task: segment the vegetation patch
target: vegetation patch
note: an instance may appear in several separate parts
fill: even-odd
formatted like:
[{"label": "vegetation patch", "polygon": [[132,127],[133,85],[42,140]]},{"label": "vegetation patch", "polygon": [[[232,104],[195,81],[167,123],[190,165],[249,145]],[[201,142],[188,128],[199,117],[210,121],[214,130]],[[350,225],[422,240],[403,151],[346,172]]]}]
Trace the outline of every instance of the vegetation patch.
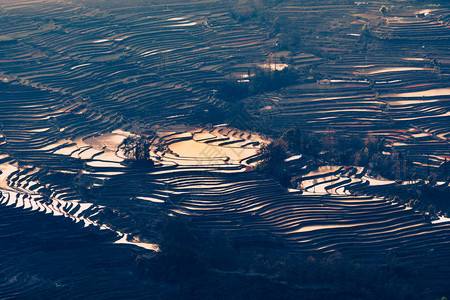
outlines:
[{"label": "vegetation patch", "polygon": [[150,153],[150,147],[152,143],[156,136],[129,136],[123,140],[123,142],[119,145],[119,149],[123,150],[125,155],[129,161],[134,161],[139,163],[143,163],[153,165],[153,161],[151,160]]},{"label": "vegetation patch", "polygon": [[231,78],[221,83],[218,87],[217,97],[227,101],[233,102],[247,97],[265,92],[273,91],[293,84],[304,77],[305,70],[298,70],[291,67],[287,67],[281,70],[271,70],[274,68],[275,64],[267,66],[268,68],[255,67],[250,70],[247,78],[241,79]]}]

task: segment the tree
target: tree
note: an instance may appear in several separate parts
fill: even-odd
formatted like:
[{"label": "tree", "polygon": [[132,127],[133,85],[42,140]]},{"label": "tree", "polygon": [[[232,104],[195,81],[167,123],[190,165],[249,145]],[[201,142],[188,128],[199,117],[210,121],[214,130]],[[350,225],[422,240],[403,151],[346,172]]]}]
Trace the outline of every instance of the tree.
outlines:
[{"label": "tree", "polygon": [[272,165],[276,165],[279,164],[284,161],[287,157],[288,156],[287,151],[287,146],[285,141],[281,139],[279,139],[276,141],[262,146],[262,147],[260,151],[261,157],[263,161],[268,163]]},{"label": "tree", "polygon": [[287,17],[277,18],[273,26],[275,32],[278,33],[278,38],[277,45],[280,50],[286,50],[294,52],[294,53],[298,51],[302,43],[302,39],[303,37],[301,31],[298,26],[294,19]]},{"label": "tree", "polygon": [[327,159],[330,166],[331,164],[331,160],[332,154],[336,153],[335,148],[336,144],[335,139],[334,137],[336,133],[333,129],[327,128],[326,134],[322,136],[321,142],[327,152]]},{"label": "tree", "polygon": [[123,140],[123,142],[119,145],[119,149],[123,150],[125,155],[129,160],[142,161],[151,161],[150,154],[150,147],[155,137],[143,136],[129,136]]},{"label": "tree", "polygon": [[260,0],[238,0],[238,2],[233,6],[231,14],[233,18],[234,18],[239,21],[244,21],[252,18],[257,16],[264,10],[264,6]]},{"label": "tree", "polygon": [[431,186],[432,186],[436,185],[437,181],[437,175],[435,173],[431,173],[428,178],[428,181]]},{"label": "tree", "polygon": [[295,129],[290,129],[283,133],[283,134],[281,138],[286,142],[287,146],[289,149],[293,149],[295,151],[300,151],[301,147],[301,144],[302,136],[299,130]]},{"label": "tree", "polygon": [[279,181],[282,186],[288,186],[290,181],[290,177],[286,169],[286,165],[285,160],[288,156],[288,152],[286,143],[282,138],[265,145],[263,145],[259,152],[261,156],[262,161],[258,166],[258,170],[263,172],[268,175],[273,177]]},{"label": "tree", "polygon": [[287,148],[292,151],[308,155],[317,155],[321,151],[323,147],[319,140],[315,134],[310,134],[306,132],[303,132],[299,129],[289,129],[283,134],[281,138],[285,141]]},{"label": "tree", "polygon": [[441,168],[443,169],[442,174],[442,178],[443,176],[444,181],[450,181],[450,179],[448,169],[450,162],[447,161],[447,158],[445,158],[445,162],[440,166],[440,170]]}]

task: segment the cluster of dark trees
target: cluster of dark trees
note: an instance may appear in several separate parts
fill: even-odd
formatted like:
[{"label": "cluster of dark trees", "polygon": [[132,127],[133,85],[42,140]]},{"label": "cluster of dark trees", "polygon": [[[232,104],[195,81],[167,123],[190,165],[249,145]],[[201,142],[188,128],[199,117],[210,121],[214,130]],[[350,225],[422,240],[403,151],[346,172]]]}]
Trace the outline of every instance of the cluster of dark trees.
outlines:
[{"label": "cluster of dark trees", "polygon": [[259,0],[237,0],[233,6],[232,4],[231,12],[231,16],[236,20],[241,21],[245,21],[253,18],[262,17],[266,14],[266,9],[263,3],[263,1]]},{"label": "cluster of dark trees", "polygon": [[302,39],[303,41],[302,33],[297,27],[295,20],[293,20],[287,17],[288,18],[276,18],[273,23],[273,34],[277,36],[278,38],[277,46],[279,50],[287,50],[296,53],[302,45]]},{"label": "cluster of dark trees", "polygon": [[122,143],[119,145],[119,149],[123,149],[124,153],[128,160],[133,161],[141,162],[152,163],[150,155],[150,147],[153,141],[154,136],[142,135],[144,136],[130,136],[124,139]]},{"label": "cluster of dark trees", "polygon": [[287,67],[282,70],[270,70],[274,65],[267,68],[255,67],[249,70],[250,75],[247,79],[249,81],[238,80],[234,78],[231,78],[219,84],[217,95],[221,99],[232,102],[254,95],[264,92],[267,92],[279,89],[286,86],[291,85],[301,78],[304,72],[291,67]]},{"label": "cluster of dark trees", "polygon": [[[417,183],[408,185],[389,185],[384,189],[377,188],[372,192],[370,190],[366,191],[378,196],[389,198],[397,202],[411,206],[420,211],[427,212],[431,218],[436,217],[437,213],[449,212],[450,208],[447,199],[449,188],[436,186],[437,175],[432,173],[426,178],[427,184],[423,180],[416,182],[419,176],[415,172],[413,164],[408,160],[406,156],[388,146],[384,138],[368,135],[364,137],[356,136],[345,136],[336,134],[332,129],[322,133],[311,133],[302,131],[298,129],[289,129],[280,138],[268,144],[262,146],[259,152],[261,160],[256,170],[278,180],[283,187],[290,187],[292,174],[288,170],[285,160],[288,156],[298,153],[322,160],[329,165],[345,165],[366,167],[372,176],[380,175],[388,179],[402,181],[413,181]],[[446,174],[446,164],[442,173]],[[448,175],[443,175],[447,181],[448,180]]]},{"label": "cluster of dark trees", "polygon": [[[299,129],[290,129],[283,134],[274,144],[284,144],[284,149],[289,152],[307,155],[325,160],[328,164],[341,165],[363,166],[369,168],[374,175],[378,174],[386,178],[394,180],[413,180],[417,178],[412,164],[405,155],[388,146],[384,138],[369,134],[364,137],[356,135],[340,135],[333,130],[329,130],[319,133],[311,133],[303,131]],[[272,149],[272,146],[261,149],[261,155],[268,149]],[[270,161],[275,163],[275,160]]]},{"label": "cluster of dark trees", "polygon": [[419,285],[416,284],[412,266],[401,263],[392,255],[382,256],[377,264],[363,264],[352,260],[337,252],[327,255],[288,254],[287,247],[282,238],[266,233],[258,233],[243,229],[237,233],[199,229],[189,219],[178,216],[161,215],[159,226],[159,245],[161,251],[149,259],[137,259],[136,263],[141,275],[157,280],[171,283],[180,287],[173,292],[177,299],[419,299]]},{"label": "cluster of dark trees", "polygon": [[409,173],[405,170],[403,173],[404,166],[409,165],[400,153],[394,152],[389,155],[385,152],[386,144],[384,139],[369,135],[364,138],[357,136],[339,136],[332,130],[328,130],[323,133],[310,133],[302,131],[299,129],[291,129],[283,133],[281,137],[273,142],[263,146],[260,150],[261,162],[256,169],[278,180],[283,186],[288,187],[290,183],[290,175],[286,168],[285,160],[290,154],[299,153],[324,160],[330,165],[345,165],[362,166],[370,168],[372,172],[377,173],[389,179],[402,179]]},{"label": "cluster of dark trees", "polygon": [[280,182],[281,185],[285,187],[289,187],[290,183],[291,177],[289,173],[286,168],[285,160],[288,156],[288,145],[284,139],[279,139],[271,143],[262,146],[259,152],[261,160],[256,169],[258,171],[264,173]]}]

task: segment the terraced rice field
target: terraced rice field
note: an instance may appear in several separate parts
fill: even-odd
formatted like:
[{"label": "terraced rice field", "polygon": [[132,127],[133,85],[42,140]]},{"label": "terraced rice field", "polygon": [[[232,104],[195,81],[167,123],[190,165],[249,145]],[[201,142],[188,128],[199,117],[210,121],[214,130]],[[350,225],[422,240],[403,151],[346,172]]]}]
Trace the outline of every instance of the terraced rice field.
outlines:
[{"label": "terraced rice field", "polygon": [[[107,298],[148,298],[152,291],[166,288],[137,278],[131,265],[136,253],[148,255],[158,250],[155,222],[162,210],[170,214],[188,216],[196,228],[240,232],[248,243],[259,240],[269,232],[285,242],[288,252],[326,256],[338,252],[360,261],[372,263],[381,261],[386,253],[395,253],[401,261],[414,261],[415,269],[430,281],[431,294],[445,293],[450,255],[450,224],[447,219],[431,222],[422,213],[384,198],[382,191],[395,183],[369,177],[364,168],[328,166],[317,169],[312,159],[299,155],[286,160],[297,188],[286,190],[275,181],[254,171],[261,145],[272,140],[267,134],[295,127],[317,132],[333,129],[351,134],[372,133],[386,137],[394,148],[408,156],[424,173],[437,170],[450,155],[449,132],[449,9],[432,10],[423,20],[412,13],[376,24],[370,15],[378,14],[379,5],[307,6],[278,6],[273,10],[282,16],[302,15],[298,22],[310,27],[331,10],[339,17],[352,13],[354,24],[333,41],[320,36],[304,44],[304,52],[293,55],[290,64],[297,68],[313,65],[325,81],[307,80],[280,90],[251,97],[243,114],[227,124],[201,120],[202,113],[215,110],[230,112],[233,105],[217,98],[212,86],[234,74],[243,73],[253,64],[264,64],[275,43],[268,30],[254,25],[244,26],[231,18],[226,1],[190,2],[99,10],[75,1],[70,3],[42,1],[3,0],[0,15],[4,20],[0,33],[0,55],[0,254],[1,268],[0,299],[58,296],[91,298],[101,292]],[[155,163],[153,168],[128,165],[118,147],[127,136],[144,134],[150,131],[157,132],[150,156]],[[372,47],[390,50],[371,53],[351,51],[364,29],[357,21],[366,20],[376,39]],[[235,129],[233,122],[244,122],[248,130]],[[441,188],[448,191],[448,185],[440,182]]]},{"label": "terraced rice field", "polygon": [[[264,107],[273,106],[271,115],[273,128],[284,129],[299,126],[305,130],[316,131],[325,131],[331,129],[349,134],[357,134],[369,132],[389,139],[397,150],[404,154],[418,166],[423,166],[422,174],[431,168],[432,172],[439,173],[438,169],[445,161],[449,154],[449,110],[448,99],[450,92],[446,63],[448,54],[448,9],[438,9],[429,11],[424,18],[415,16],[414,11],[399,13],[397,17],[373,18],[377,13],[378,6],[368,4],[351,8],[335,6],[335,14],[342,14],[343,9],[353,9],[355,13],[352,17],[355,21],[353,27],[340,28],[337,35],[347,36],[346,41],[336,38],[332,39],[318,35],[316,40],[312,39],[305,41],[307,47],[324,56],[335,56],[338,50],[339,58],[319,65],[317,71],[327,79],[287,88],[283,91],[250,101],[261,101],[263,105],[252,105],[255,114],[260,114]],[[294,20],[300,22],[297,28],[307,30],[308,26],[302,22],[308,22],[325,8],[319,6],[297,11],[291,7],[287,7],[278,13],[293,18],[297,13],[302,13],[302,18]],[[361,26],[365,23],[373,38],[370,43],[371,49],[359,48],[365,43],[363,38],[366,33]],[[320,50],[320,43],[327,43],[327,49]],[[359,14],[363,9],[366,14]]]}]

